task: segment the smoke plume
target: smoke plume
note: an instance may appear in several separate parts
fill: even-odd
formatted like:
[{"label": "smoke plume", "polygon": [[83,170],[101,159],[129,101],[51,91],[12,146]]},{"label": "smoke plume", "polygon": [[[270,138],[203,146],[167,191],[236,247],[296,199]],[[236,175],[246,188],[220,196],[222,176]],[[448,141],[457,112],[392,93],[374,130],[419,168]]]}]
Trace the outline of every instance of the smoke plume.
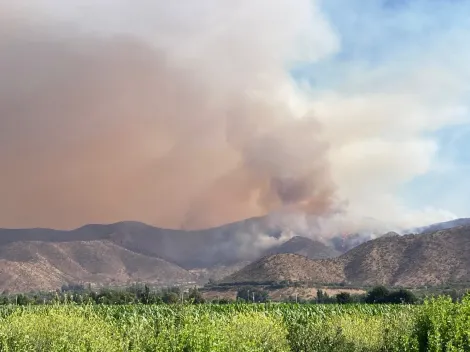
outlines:
[{"label": "smoke plume", "polygon": [[[295,99],[295,87],[286,71],[290,63],[301,58],[297,53],[298,41],[315,40],[318,30],[328,32],[327,24],[317,23],[312,27],[308,1],[297,1],[300,8],[291,7],[287,1],[277,1],[268,15],[262,17],[269,2],[204,1],[196,5],[189,1],[179,1],[173,4],[140,0],[136,2],[124,1],[111,4],[101,1],[79,6],[77,1],[67,9],[51,1],[19,8],[3,5],[0,38],[2,82],[0,88],[0,160],[2,167],[0,222],[3,226],[48,226],[67,228],[90,222],[111,222],[126,219],[134,219],[166,227],[202,228],[264,214],[283,207],[295,208],[314,214],[324,214],[332,210],[335,188],[329,173],[326,142],[314,116],[302,111],[288,100],[290,93]],[[327,46],[313,47],[308,55],[314,59],[332,49]],[[293,16],[293,20],[283,20],[288,13]]]},{"label": "smoke plume", "polygon": [[[421,136],[432,100],[436,123],[443,120],[437,110],[448,106],[435,100],[435,91],[430,88],[414,97],[432,79],[423,71],[412,68],[414,87],[379,70],[366,77],[345,76],[343,90],[320,90],[300,88],[288,71],[302,62],[316,63],[337,52],[341,46],[340,39],[315,3],[308,0],[254,0],[152,1],[148,0],[90,1],[24,0],[18,5],[0,1],[0,163],[2,170],[0,185],[0,224],[4,227],[40,227],[72,228],[87,223],[106,223],[130,219],[164,227],[198,229],[279,211],[300,216],[327,219],[318,229],[324,234],[362,229],[365,215],[385,221],[386,227],[409,226],[425,219],[439,220],[448,216],[440,213],[404,215],[410,213],[393,196],[398,185],[429,169],[437,145]],[[435,70],[438,74],[433,82],[442,82],[447,90],[455,93],[459,88],[443,71]],[[388,83],[371,92],[366,85],[374,86],[377,81]],[[310,222],[295,220],[294,228]],[[362,84],[351,94],[351,87],[358,82]]]}]

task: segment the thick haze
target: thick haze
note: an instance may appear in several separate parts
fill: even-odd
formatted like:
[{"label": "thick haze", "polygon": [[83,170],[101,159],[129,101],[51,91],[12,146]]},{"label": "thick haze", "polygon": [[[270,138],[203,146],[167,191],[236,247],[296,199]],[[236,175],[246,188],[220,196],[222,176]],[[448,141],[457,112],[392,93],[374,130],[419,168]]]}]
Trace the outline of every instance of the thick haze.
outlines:
[{"label": "thick haze", "polygon": [[[400,186],[431,169],[438,144],[425,133],[462,122],[465,60],[453,66],[442,60],[445,35],[424,55],[414,51],[403,64],[389,64],[367,69],[356,63],[328,61],[343,50],[342,36],[324,14],[321,6],[306,0],[204,0],[200,1],[100,0],[91,1],[23,0],[19,6],[0,1],[0,188],[0,226],[72,228],[87,223],[106,223],[130,219],[170,228],[204,228],[280,210],[308,215],[286,219],[294,227],[307,226],[310,217],[323,216],[323,233],[367,229],[417,226],[454,217],[447,211],[436,209],[410,209],[395,195]],[[291,77],[291,72],[304,65],[318,67],[319,87]],[[324,70],[318,65],[330,62]],[[455,44],[463,44],[463,35]]]}]

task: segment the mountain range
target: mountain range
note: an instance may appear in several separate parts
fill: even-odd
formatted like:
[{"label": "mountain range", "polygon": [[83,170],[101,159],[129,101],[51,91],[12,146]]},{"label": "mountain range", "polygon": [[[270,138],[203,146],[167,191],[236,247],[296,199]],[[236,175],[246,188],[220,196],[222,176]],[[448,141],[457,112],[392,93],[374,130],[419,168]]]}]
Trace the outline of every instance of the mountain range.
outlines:
[{"label": "mountain range", "polygon": [[0,229],[0,290],[23,291],[43,289],[50,290],[67,283],[90,283],[100,285],[123,285],[139,281],[159,285],[200,284],[212,279],[220,279],[242,268],[246,265],[264,255],[278,253],[300,253],[313,258],[332,257],[340,253],[320,242],[286,233],[283,229],[272,225],[263,218],[255,218],[206,230],[192,231],[161,229],[137,222],[122,222],[108,225],[90,224],[71,231],[63,231],[47,229]]},{"label": "mountain range", "polygon": [[441,231],[401,236],[397,234],[390,233],[380,238],[366,242],[335,258],[314,260],[297,254],[281,254],[265,257],[247,266],[241,270],[225,278],[221,282],[227,284],[237,284],[257,282],[280,282],[284,281],[299,282],[308,282],[319,285],[326,284],[344,284],[362,286],[380,285],[406,287],[431,286],[459,284],[470,284],[470,225],[447,228]]},{"label": "mountain range", "polygon": [[[254,218],[206,230],[190,231],[162,229],[136,222],[123,222],[106,225],[87,225],[71,231],[63,231],[47,229],[0,229],[0,290],[25,291],[42,289],[49,290],[57,288],[66,283],[89,283],[99,285],[123,285],[139,281],[159,285],[202,284],[210,279],[231,282],[269,276],[275,281],[284,276],[293,281],[308,277],[327,282],[345,281],[361,284],[376,282],[393,284],[417,284],[422,282],[437,283],[447,280],[465,280],[464,265],[447,264],[451,258],[465,264],[464,255],[456,255],[466,248],[466,237],[462,236],[455,247],[446,247],[445,243],[453,243],[455,234],[450,237],[448,242],[435,244],[437,240],[421,242],[428,234],[412,237],[389,234],[379,239],[360,244],[346,253],[340,251],[333,241],[328,244],[298,235],[289,230],[272,224],[265,218]],[[438,268],[425,259],[427,253],[431,253],[435,261],[440,263],[439,268],[451,268],[455,274],[432,274]],[[272,269],[269,275],[253,269],[253,265],[262,268],[266,266],[260,260],[270,260]],[[451,223],[433,225],[419,230],[428,233],[435,228],[450,228],[450,234],[454,229]],[[438,257],[443,253],[432,251],[433,245],[447,248],[449,255]],[[412,268],[421,268],[420,275],[426,271],[426,279],[413,277]],[[470,223],[469,219],[460,219],[452,223],[458,225]],[[406,264],[411,262],[419,263],[414,266]],[[362,238],[352,236],[355,242]],[[455,231],[466,231],[465,227]]]}]

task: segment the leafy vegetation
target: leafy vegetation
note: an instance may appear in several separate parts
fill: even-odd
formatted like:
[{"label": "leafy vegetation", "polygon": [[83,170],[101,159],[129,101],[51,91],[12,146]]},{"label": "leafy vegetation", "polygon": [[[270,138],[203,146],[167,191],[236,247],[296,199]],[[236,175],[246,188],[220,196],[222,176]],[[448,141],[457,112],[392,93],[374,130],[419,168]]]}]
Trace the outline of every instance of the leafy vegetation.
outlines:
[{"label": "leafy vegetation", "polygon": [[371,304],[377,303],[382,304],[401,304],[399,303],[413,304],[417,302],[417,298],[410,290],[400,289],[396,291],[390,291],[386,288],[382,286],[378,286],[369,291],[365,298],[365,302]]},{"label": "leafy vegetation", "polygon": [[269,296],[267,292],[261,289],[254,287],[242,287],[244,288],[240,288],[237,292],[237,300],[246,302],[263,303],[269,301]]},{"label": "leafy vegetation", "polygon": [[[36,292],[17,294],[10,294],[6,292],[0,295],[0,305],[12,304],[19,305],[64,303],[86,304],[124,305],[133,304],[167,304],[186,303],[199,304],[206,303],[225,304],[237,302],[256,303],[265,303],[271,301],[270,292],[271,287],[253,286],[241,286],[237,288],[237,294],[235,299],[224,297],[213,297],[211,301],[207,301],[200,290],[196,287],[185,289],[178,287],[172,287],[155,289],[143,284],[136,284],[126,287],[115,288],[105,287],[97,290],[77,284],[65,285],[59,290],[51,292]],[[285,303],[347,304],[358,303],[391,304],[411,304],[422,303],[424,295],[421,294],[418,299],[411,291],[403,289],[392,291],[384,287],[374,287],[366,294],[351,294],[345,291],[330,296],[325,290],[319,289],[315,298],[309,297],[307,299],[294,293],[281,299]],[[464,294],[463,290],[458,296],[450,295],[455,303],[460,301]],[[435,293],[428,296],[435,297]]]},{"label": "leafy vegetation", "polygon": [[[289,351],[299,352],[328,351],[377,352],[466,351],[470,350],[470,295],[455,304],[450,297],[431,298],[422,305],[394,304],[296,304],[276,303],[254,304],[144,304],[122,305],[59,303],[40,305],[5,305],[0,308],[0,351],[129,351],[235,352],[244,351],[264,352]],[[176,293],[169,290],[168,294]]]}]

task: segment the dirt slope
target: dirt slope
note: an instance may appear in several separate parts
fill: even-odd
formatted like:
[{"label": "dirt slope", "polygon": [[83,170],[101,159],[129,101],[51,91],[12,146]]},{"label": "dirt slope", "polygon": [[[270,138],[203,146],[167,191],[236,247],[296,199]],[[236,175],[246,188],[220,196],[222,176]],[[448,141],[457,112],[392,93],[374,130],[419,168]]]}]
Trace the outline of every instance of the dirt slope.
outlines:
[{"label": "dirt slope", "polygon": [[294,282],[299,281],[309,281],[319,283],[342,282],[344,279],[344,271],[341,262],[333,260],[312,260],[300,255],[294,254],[277,254],[271,256],[265,257],[251,264],[222,280],[221,283],[260,282],[258,283],[273,282],[290,281]]}]

